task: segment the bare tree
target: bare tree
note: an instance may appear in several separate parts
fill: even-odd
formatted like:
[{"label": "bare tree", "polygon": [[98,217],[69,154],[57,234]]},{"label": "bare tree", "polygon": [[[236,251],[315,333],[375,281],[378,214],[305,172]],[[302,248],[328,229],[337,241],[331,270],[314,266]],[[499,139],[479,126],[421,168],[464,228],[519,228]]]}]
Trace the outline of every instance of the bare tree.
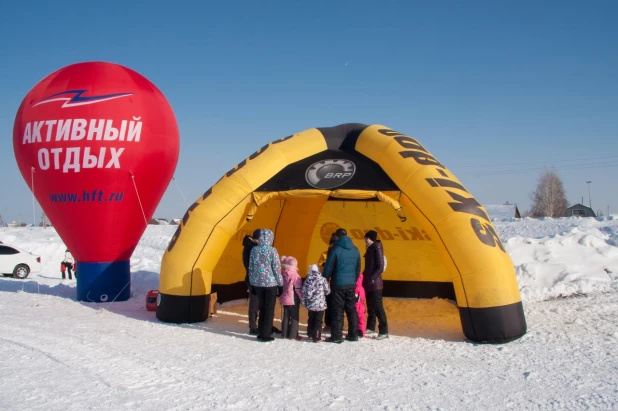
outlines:
[{"label": "bare tree", "polygon": [[568,205],[562,181],[556,172],[552,170],[545,170],[539,177],[536,189],[531,195],[532,204],[531,213],[532,217],[562,217]]}]

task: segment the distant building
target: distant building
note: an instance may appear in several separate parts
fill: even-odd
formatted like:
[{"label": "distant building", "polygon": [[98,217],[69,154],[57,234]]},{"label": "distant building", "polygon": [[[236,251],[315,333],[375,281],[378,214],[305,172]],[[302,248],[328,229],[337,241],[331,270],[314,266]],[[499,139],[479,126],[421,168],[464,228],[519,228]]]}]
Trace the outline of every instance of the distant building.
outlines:
[{"label": "distant building", "polygon": [[8,227],[12,228],[19,227],[26,227],[27,225],[26,223],[18,222],[13,221],[12,223],[8,223],[7,226]]},{"label": "distant building", "polygon": [[152,218],[149,222],[148,224],[151,225],[168,225],[169,223],[166,219],[158,218]]},{"label": "distant building", "polygon": [[169,224],[172,225],[180,225],[180,224],[182,220],[182,218],[172,218]]},{"label": "distant building", "polygon": [[521,215],[516,204],[510,204],[507,200],[507,202],[501,205],[483,205],[488,214],[491,220],[492,219],[520,218],[521,218]]},{"label": "distant building", "polygon": [[596,215],[593,210],[589,207],[586,206],[579,203],[567,208],[564,215],[566,217],[578,216],[581,217],[596,217]]}]

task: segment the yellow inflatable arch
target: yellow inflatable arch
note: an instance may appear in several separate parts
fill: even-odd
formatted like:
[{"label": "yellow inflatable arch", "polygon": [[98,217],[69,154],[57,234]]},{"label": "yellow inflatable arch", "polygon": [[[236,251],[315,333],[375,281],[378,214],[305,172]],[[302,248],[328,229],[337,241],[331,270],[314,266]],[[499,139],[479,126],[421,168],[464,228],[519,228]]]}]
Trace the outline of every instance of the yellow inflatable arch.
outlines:
[{"label": "yellow inflatable arch", "polygon": [[505,250],[485,210],[450,171],[413,138],[381,125],[344,124],[336,127],[309,129],[265,145],[228,172],[188,208],[162,259],[157,317],[160,321],[180,323],[199,322],[207,320],[210,294],[217,291],[218,301],[246,298],[245,273],[241,258],[243,237],[259,228],[270,228],[275,234],[275,246],[281,255],[291,255],[298,258],[302,276],[309,264],[316,263],[321,252],[325,251],[331,234],[339,227],[344,227],[362,254],[364,233],[371,229],[376,230],[384,244],[387,266],[384,276],[384,296],[416,298],[443,297],[457,300],[463,331],[467,338],[480,342],[507,342],[525,335],[526,323],[513,264]]}]

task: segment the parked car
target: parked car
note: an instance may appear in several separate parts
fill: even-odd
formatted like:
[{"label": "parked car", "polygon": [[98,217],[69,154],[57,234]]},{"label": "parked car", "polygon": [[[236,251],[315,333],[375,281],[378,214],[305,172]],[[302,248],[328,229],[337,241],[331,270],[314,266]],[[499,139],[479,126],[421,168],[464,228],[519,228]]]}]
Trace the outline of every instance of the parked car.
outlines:
[{"label": "parked car", "polygon": [[2,244],[0,247],[0,273],[5,276],[12,276],[19,279],[26,279],[31,272],[40,273],[41,269],[41,258],[19,248]]}]

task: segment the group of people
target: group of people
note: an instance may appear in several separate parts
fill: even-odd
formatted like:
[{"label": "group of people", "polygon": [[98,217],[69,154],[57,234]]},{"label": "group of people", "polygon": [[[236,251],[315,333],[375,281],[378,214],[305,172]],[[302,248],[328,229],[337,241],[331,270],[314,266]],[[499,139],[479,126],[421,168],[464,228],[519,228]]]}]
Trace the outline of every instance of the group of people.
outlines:
[{"label": "group of people", "polygon": [[[299,310],[301,303],[309,312],[307,336],[315,342],[322,341],[322,322],[324,317],[325,324],[324,331],[330,330],[330,336],[324,341],[336,343],[343,343],[343,319],[346,314],[348,325],[346,341],[358,341],[359,337],[373,336],[377,339],[388,339],[388,325],[382,299],[383,282],[382,275],[385,268],[385,262],[383,246],[376,231],[369,230],[364,237],[366,247],[364,270],[361,274],[360,252],[342,227],[331,235],[329,249],[323,253],[318,264],[311,264],[304,282],[299,276],[297,259],[291,256],[280,256],[273,245],[274,235],[270,229],[256,230],[252,236],[247,235],[243,240],[243,261],[246,271],[245,280],[249,294],[249,322],[250,334],[256,335],[259,342],[273,341],[272,333],[278,331],[273,324],[277,296],[283,308],[281,333],[283,338],[302,340],[299,334]],[[375,330],[377,321],[379,325],[377,334]]]}]

